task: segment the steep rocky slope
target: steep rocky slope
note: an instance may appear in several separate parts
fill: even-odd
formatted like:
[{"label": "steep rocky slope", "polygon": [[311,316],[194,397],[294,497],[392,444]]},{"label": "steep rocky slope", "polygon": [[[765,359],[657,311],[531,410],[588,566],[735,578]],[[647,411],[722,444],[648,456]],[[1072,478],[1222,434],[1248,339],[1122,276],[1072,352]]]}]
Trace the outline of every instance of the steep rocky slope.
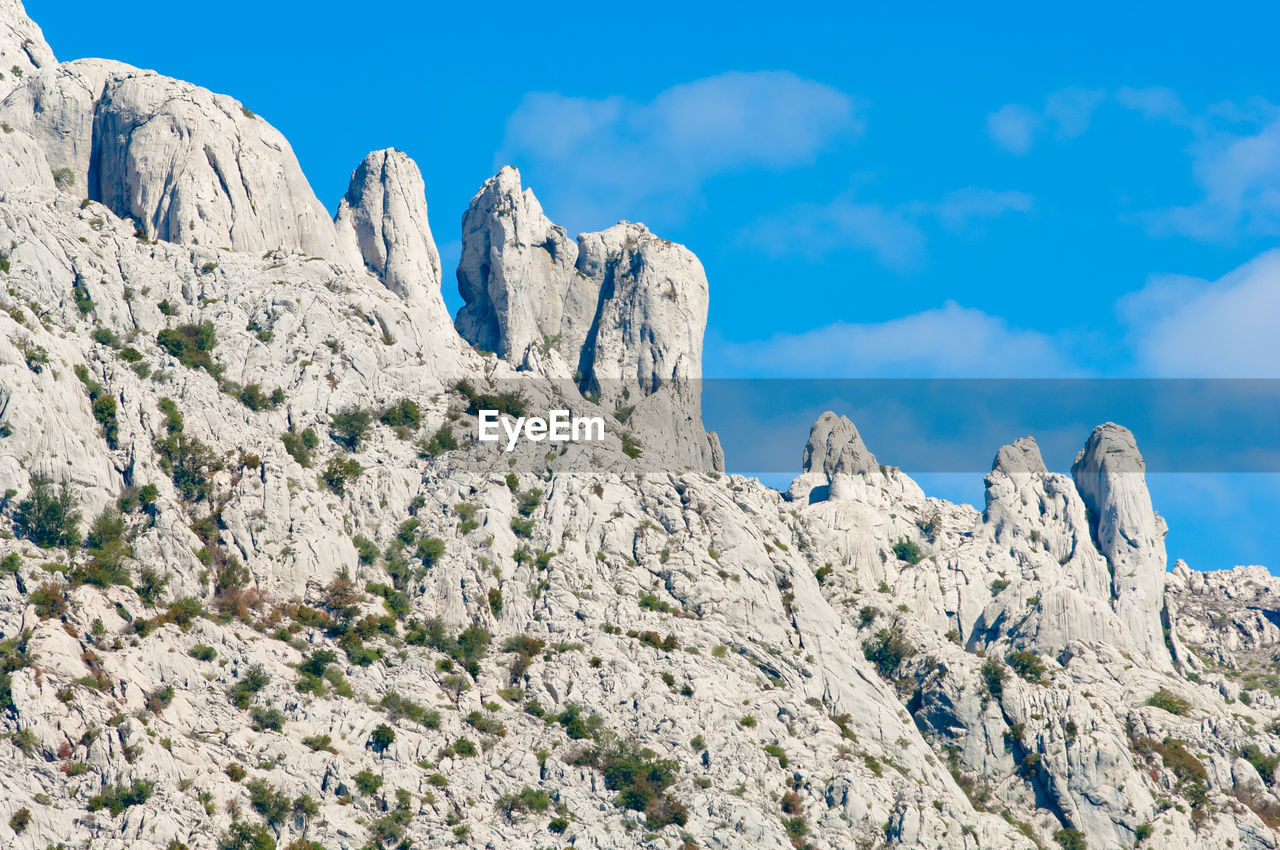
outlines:
[{"label": "steep rocky slope", "polygon": [[[0,844],[16,847],[766,847],[1276,847],[1280,584],[1260,567],[1206,574],[1166,566],[1163,522],[1152,508],[1133,435],[1111,423],[1089,434],[1070,476],[1048,472],[1032,438],[996,449],[983,512],[927,497],[904,473],[877,460],[848,419],[824,413],[803,450],[804,471],[784,495],[724,472],[717,442],[703,431],[696,402],[708,284],[694,255],[630,222],[570,241],[508,167],[483,186],[464,217],[459,286],[468,306],[450,323],[418,166],[395,150],[369,154],[330,221],[279,133],[226,97],[101,59],[58,64],[16,0],[0,1],[0,54],[22,67],[0,109],[0,640]],[[559,405],[609,420],[604,443],[502,450],[475,443],[477,408],[538,411]]]}]

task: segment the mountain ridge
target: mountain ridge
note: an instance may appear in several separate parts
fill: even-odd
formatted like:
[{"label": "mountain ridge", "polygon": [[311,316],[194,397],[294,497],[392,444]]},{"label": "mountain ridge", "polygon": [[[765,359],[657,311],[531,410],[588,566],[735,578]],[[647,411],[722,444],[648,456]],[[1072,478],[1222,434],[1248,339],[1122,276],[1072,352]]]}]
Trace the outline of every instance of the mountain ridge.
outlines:
[{"label": "mountain ridge", "polygon": [[[56,62],[17,0],[0,1],[0,56],[28,58],[0,107],[0,275],[0,514],[0,703],[0,839],[12,847],[380,847],[413,846],[954,847],[1277,846],[1280,702],[1273,657],[1280,640],[1280,583],[1258,568],[1201,574],[1166,565],[1163,522],[1151,505],[1137,443],[1123,426],[1105,422],[1090,434],[1070,475],[1047,472],[1031,437],[997,449],[982,511],[928,497],[907,475],[877,459],[848,418],[824,412],[803,449],[803,471],[784,495],[725,470],[718,441],[702,427],[697,390],[709,288],[695,255],[629,222],[571,241],[509,167],[484,184],[464,216],[458,283],[467,304],[454,323],[440,299],[442,276],[418,165],[393,149],[368,154],[332,218],[317,201],[283,137],[233,99],[103,59]],[[611,421],[605,444],[489,454],[474,439],[477,408],[593,410]]]}]

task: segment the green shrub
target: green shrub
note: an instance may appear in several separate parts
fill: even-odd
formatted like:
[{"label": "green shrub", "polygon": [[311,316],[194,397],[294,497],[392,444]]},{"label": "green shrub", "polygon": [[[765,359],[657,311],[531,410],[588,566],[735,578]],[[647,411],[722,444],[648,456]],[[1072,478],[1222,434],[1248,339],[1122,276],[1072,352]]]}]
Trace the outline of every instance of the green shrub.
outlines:
[{"label": "green shrub", "polygon": [[396,737],[393,729],[388,725],[384,723],[378,725],[370,735],[368,742],[368,746],[376,752],[383,752],[394,742]]},{"label": "green shrub", "polygon": [[17,505],[14,515],[15,533],[42,548],[61,546],[72,548],[80,544],[80,512],[76,509],[69,483],[63,480],[55,494],[50,478],[40,473],[30,475],[30,491],[27,497]]},{"label": "green shrub", "polygon": [[313,817],[319,813],[319,804],[310,795],[304,794],[294,799],[291,809],[293,816],[302,818]]},{"label": "green shrub", "polygon": [[478,414],[480,410],[495,410],[502,414],[515,418],[524,417],[526,410],[526,401],[520,393],[512,391],[486,394],[477,392],[468,381],[462,380],[455,385],[455,390],[468,401],[467,413],[474,416]]},{"label": "green shrub", "polygon": [[257,731],[282,731],[285,720],[285,717],[281,711],[275,708],[267,708],[259,706],[253,708],[251,714],[252,726]]},{"label": "green shrub", "polygon": [[181,497],[192,502],[207,500],[212,494],[212,475],[222,469],[222,463],[212,449],[197,439],[189,437],[177,430],[164,439],[155,441],[160,466],[171,478]]},{"label": "green shrub", "polygon": [[244,709],[248,708],[256,694],[270,683],[270,675],[259,665],[255,665],[248,668],[238,681],[229,687],[228,696],[231,702],[238,708]]},{"label": "green shrub", "polygon": [[206,662],[214,660],[217,655],[216,650],[211,646],[203,644],[194,644],[188,651],[189,655],[197,660]]},{"label": "green shrub", "polygon": [[1011,652],[1005,657],[1010,668],[1017,674],[1025,680],[1032,683],[1038,683],[1043,680],[1046,670],[1044,663],[1036,653],[1023,650],[1016,650]]},{"label": "green shrub", "polygon": [[788,759],[784,750],[779,746],[770,744],[763,747],[765,753],[777,759],[780,767],[785,768],[788,766]]},{"label": "green shrub", "polygon": [[472,757],[478,754],[478,750],[476,744],[468,738],[464,736],[457,739],[452,745],[453,752],[462,757]]},{"label": "green shrub", "polygon": [[332,753],[337,751],[333,748],[331,736],[327,735],[317,735],[304,738],[302,743],[314,751],[326,751]]},{"label": "green shrub", "polygon": [[382,423],[391,427],[417,428],[421,422],[421,410],[418,404],[410,399],[403,399],[381,411],[379,418]]},{"label": "green shrub", "polygon": [[1190,706],[1188,702],[1165,689],[1161,688],[1148,699],[1146,704],[1163,710],[1175,715],[1184,716],[1190,712]]},{"label": "green shrub", "polygon": [[1256,769],[1262,779],[1269,784],[1277,766],[1280,765],[1280,755],[1265,753],[1256,745],[1250,744],[1244,747],[1240,754],[1244,758]]},{"label": "green shrub", "polygon": [[22,807],[15,812],[9,821],[9,825],[15,834],[22,834],[30,823],[31,819],[31,813],[28,807]]},{"label": "green shrub", "polygon": [[68,612],[68,601],[65,591],[61,585],[49,581],[41,584],[37,590],[32,592],[28,598],[40,619],[61,618]]},{"label": "green shrub", "polygon": [[312,460],[312,451],[319,445],[319,439],[314,429],[309,427],[300,432],[291,430],[281,435],[281,440],[287,452],[304,468],[310,467]]},{"label": "green shrub", "polygon": [[357,534],[353,539],[353,543],[356,549],[360,562],[365,565],[370,565],[376,562],[379,555],[379,551],[376,545],[372,541],[365,537]]},{"label": "green shrub", "polygon": [[384,780],[382,776],[377,775],[366,769],[356,774],[353,778],[360,793],[366,795],[371,795],[377,792],[382,785]]},{"label": "green shrub", "polygon": [[526,517],[531,516],[541,503],[543,496],[543,490],[536,488],[533,488],[516,494],[516,503],[517,509],[520,515]]},{"label": "green shrub", "polygon": [[555,719],[563,727],[570,738],[578,740],[590,738],[602,727],[603,723],[601,718],[593,714],[587,714],[583,708],[574,704],[569,704]]},{"label": "green shrub", "polygon": [[329,462],[319,477],[321,482],[333,492],[338,495],[344,495],[349,483],[354,481],[362,473],[363,469],[354,459],[341,459],[334,456]]},{"label": "green shrub", "polygon": [[492,638],[490,632],[478,623],[471,625],[455,638],[449,637],[442,622],[436,619],[431,619],[423,623],[411,622],[406,630],[405,641],[413,645],[428,646],[447,655],[454,661],[461,665],[474,678],[480,673],[479,660],[487,651]]},{"label": "green shrub", "polygon": [[103,587],[120,584],[131,585],[128,571],[123,564],[123,560],[132,555],[132,548],[124,542],[125,524],[123,516],[116,506],[108,506],[95,519],[90,528],[85,544],[92,561],[87,565],[73,569],[69,577],[74,584],[88,583]]},{"label": "green shrub", "polygon": [[409,719],[429,729],[435,729],[440,727],[440,713],[433,709],[429,709],[406,698],[402,697],[395,691],[388,691],[382,698],[379,704],[393,721],[398,721],[402,719]]},{"label": "green shrub", "polygon": [[916,649],[908,642],[899,625],[895,623],[892,627],[880,629],[874,636],[863,643],[864,656],[875,665],[882,676],[891,678],[895,676],[902,662],[916,653]]},{"label": "green shrub", "polygon": [[264,393],[260,385],[256,383],[250,383],[241,388],[236,396],[245,406],[254,411],[269,410],[275,410],[286,399],[283,390],[277,387],[269,394]]},{"label": "green shrub", "polygon": [[497,588],[490,588],[487,593],[489,607],[492,614],[496,617],[500,617],[503,609],[503,599],[501,591]]},{"label": "green shrub", "polygon": [[78,310],[82,316],[87,316],[94,308],[94,304],[87,288],[83,283],[77,280],[73,287],[73,298],[76,304]]},{"label": "green shrub", "polygon": [[1002,697],[1003,688],[1008,676],[1008,668],[996,656],[990,656],[984,662],[980,670],[980,674],[989,695],[998,700]]},{"label": "green shrub", "polygon": [[276,843],[273,835],[265,825],[256,823],[252,824],[242,821],[235,821],[221,837],[218,843],[218,850],[276,850]]},{"label": "green shrub", "polygon": [[186,367],[196,369],[204,369],[216,378],[221,375],[222,369],[215,365],[210,355],[217,343],[216,333],[212,322],[207,321],[200,324],[183,324],[176,327],[160,331],[157,337],[157,344]]},{"label": "green shrub", "polygon": [[516,813],[545,812],[551,805],[552,801],[550,795],[542,789],[535,789],[525,786],[519,793],[502,795],[496,802],[495,808],[509,819]]},{"label": "green shrub", "polygon": [[263,816],[269,825],[274,826],[283,823],[290,813],[291,807],[291,802],[288,796],[275,788],[263,778],[256,778],[244,784],[250,795],[250,802],[253,809]]},{"label": "green shrub", "polygon": [[371,594],[382,597],[384,601],[384,605],[389,612],[398,619],[403,617],[411,610],[411,602],[406,594],[394,588],[381,583],[371,582],[366,585],[366,590]]},{"label": "green shrub", "polygon": [[444,453],[458,448],[458,442],[450,425],[443,423],[427,441],[419,441],[418,446],[419,454],[423,457],[436,457]]},{"label": "green shrub", "polygon": [[664,791],[675,782],[679,768],[678,762],[672,759],[658,759],[652,750],[603,734],[603,740],[593,749],[579,756],[578,763],[590,765],[601,771],[608,789],[616,792],[615,805],[621,808],[645,813],[647,826],[652,830],[671,824],[685,825],[689,816],[685,807]]},{"label": "green shrub", "polygon": [[434,537],[427,537],[419,541],[414,555],[421,560],[424,566],[429,567],[434,566],[445,553],[445,544],[442,539]]},{"label": "green shrub", "polygon": [[105,809],[109,811],[112,817],[117,816],[127,808],[145,803],[153,793],[154,783],[147,780],[133,779],[129,785],[120,784],[106,787],[98,794],[90,798],[87,803],[87,807],[91,812]]},{"label": "green shrub", "polygon": [[520,537],[531,538],[534,528],[534,520],[528,519],[513,517],[510,524],[513,531]]},{"label": "green shrub", "polygon": [[913,540],[903,537],[895,541],[892,547],[893,553],[899,560],[912,564],[918,564],[923,557],[923,554],[919,546]]},{"label": "green shrub", "polygon": [[167,685],[157,689],[148,694],[146,705],[147,710],[158,715],[162,713],[172,702],[175,695],[175,691],[172,685]]},{"label": "green shrub", "polygon": [[91,334],[91,339],[97,343],[115,349],[120,348],[120,343],[116,336],[110,329],[103,327],[98,327]]},{"label": "green shrub", "polygon": [[643,452],[643,446],[629,434],[623,432],[620,436],[622,450],[624,454],[633,459],[640,457]]},{"label": "green shrub", "polygon": [[1065,850],[1086,850],[1087,846],[1086,839],[1083,833],[1073,828],[1063,828],[1056,831],[1053,835],[1054,840]]},{"label": "green shrub", "polygon": [[118,436],[117,403],[115,397],[110,395],[103,395],[92,402],[92,409],[95,420],[103,426],[105,439],[109,448],[114,449],[118,448]]},{"label": "green shrub", "polygon": [[331,438],[350,451],[358,451],[361,443],[366,438],[373,420],[373,416],[370,410],[354,405],[349,405],[331,414],[330,431]]}]

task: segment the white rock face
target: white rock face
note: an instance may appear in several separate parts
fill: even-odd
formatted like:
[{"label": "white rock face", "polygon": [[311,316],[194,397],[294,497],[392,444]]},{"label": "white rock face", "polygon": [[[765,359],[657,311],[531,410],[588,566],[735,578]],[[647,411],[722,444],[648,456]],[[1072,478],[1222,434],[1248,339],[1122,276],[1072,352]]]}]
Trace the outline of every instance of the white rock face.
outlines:
[{"label": "white rock face", "polygon": [[51,67],[32,75],[0,105],[0,119],[36,139],[53,169],[64,174],[63,185],[78,195],[102,202],[119,216],[132,219],[149,237],[184,244],[251,252],[283,248],[331,259],[338,257],[332,223],[306,181],[286,140],[273,128],[232,99],[189,84],[115,62],[84,60]]},{"label": "white rock face", "polygon": [[1154,512],[1145,482],[1145,464],[1130,431],[1112,422],[1097,427],[1071,469],[1075,482],[1093,517],[1093,533],[1098,546],[1110,565],[1116,611],[1128,626],[1135,642],[1150,662],[1167,669],[1172,663],[1164,640],[1162,622],[1166,559],[1164,540],[1167,529],[1163,520]]},{"label": "white rock face", "polygon": [[381,279],[386,287],[423,312],[423,320],[435,334],[456,339],[451,320],[442,298],[440,260],[428,220],[424,181],[417,165],[405,153],[389,149],[370,153],[353,173],[349,189],[339,205],[335,226],[339,249],[350,264],[367,268]]},{"label": "white rock face", "polygon": [[708,304],[707,281],[700,262],[684,247],[656,237],[642,225],[624,221],[602,232],[581,234],[575,247],[564,229],[548,220],[532,191],[521,187],[519,172],[508,165],[482,186],[463,219],[463,252],[458,271],[459,291],[466,302],[457,319],[458,332],[474,346],[520,364],[531,344],[554,349],[581,374],[582,385],[617,403],[623,388],[649,396],[670,380],[698,381],[701,377],[701,351]]},{"label": "white rock face", "polygon": [[459,291],[466,303],[457,317],[458,332],[477,349],[492,352],[519,363],[530,345],[541,345],[548,339],[575,369],[578,365],[577,353],[594,317],[596,297],[569,292],[584,284],[575,272],[578,249],[565,230],[547,219],[531,189],[522,189],[519,172],[508,165],[482,186],[463,217],[462,232],[463,249],[457,273]]},{"label": "white rock face", "polygon": [[623,389],[634,388],[648,396],[670,381],[696,382],[701,380],[701,353],[708,308],[708,286],[704,270],[695,256],[683,246],[654,236],[644,225],[622,222],[604,231],[580,236],[578,270],[599,284],[600,300],[596,319],[584,345],[581,361],[592,385],[606,398],[619,398]]},{"label": "white rock face", "polygon": [[[296,243],[272,250],[221,250],[205,242],[142,241],[112,206],[78,197],[94,185],[93,116],[131,81],[154,91],[187,91],[107,62],[43,68],[3,105],[27,122],[0,136],[0,246],[7,246],[0,298],[0,846],[142,848],[236,846],[237,830],[340,849],[369,845],[634,848],[639,844],[786,850],[800,833],[809,847],[1034,848],[1083,837],[1089,847],[1277,848],[1280,581],[1258,566],[1214,573],[1164,569],[1163,525],[1151,509],[1133,436],[1114,424],[1093,432],[1071,477],[1048,471],[1030,437],[997,450],[982,511],[929,497],[902,471],[878,462],[849,420],[829,412],[815,423],[789,496],[714,469],[724,461],[699,421],[695,383],[669,379],[698,373],[706,284],[691,254],[627,223],[571,244],[506,170],[491,182],[463,277],[495,263],[511,306],[535,291],[558,301],[505,312],[527,345],[503,358],[475,353],[433,312],[439,281],[420,175],[409,159],[388,150],[367,157],[338,216],[333,260],[311,260]],[[534,442],[509,455],[477,444],[471,394],[517,390],[528,407],[616,413],[606,442],[554,451]],[[91,545],[55,546],[24,522],[34,472],[68,484],[81,533],[97,527]],[[662,788],[647,805],[606,784],[612,746],[652,762]],[[588,374],[633,390],[630,399],[585,398],[572,375],[587,350]],[[203,122],[204,94],[152,110],[164,127]],[[207,163],[184,178],[147,164],[145,198],[159,185],[195,187]],[[227,141],[246,116],[221,115],[191,133]],[[242,210],[211,200],[210,212],[232,237]],[[258,220],[258,239],[300,233]],[[138,148],[182,153],[161,137]],[[118,541],[106,523],[122,505]]]},{"label": "white rock face", "polygon": [[56,60],[39,27],[28,17],[20,0],[5,0],[0,6],[0,74],[0,98],[21,84],[25,77],[35,71],[55,65]]}]

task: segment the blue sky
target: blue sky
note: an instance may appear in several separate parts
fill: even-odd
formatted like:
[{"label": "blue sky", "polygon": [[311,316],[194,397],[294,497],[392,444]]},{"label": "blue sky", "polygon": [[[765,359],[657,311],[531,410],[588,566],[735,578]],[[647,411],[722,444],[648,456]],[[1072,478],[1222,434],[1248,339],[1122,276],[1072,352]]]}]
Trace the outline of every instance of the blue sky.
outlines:
[{"label": "blue sky", "polygon": [[[112,57],[232,94],[286,133],[321,200],[334,208],[353,168],[369,149],[398,146],[419,161],[447,269],[457,256],[458,221],[475,189],[505,161],[518,165],[550,216],[575,231],[636,219],[697,252],[712,284],[705,370],[719,376],[1274,376],[1280,301],[1280,187],[1280,65],[1272,60],[1279,13],[1263,4],[1239,4],[1204,14],[1191,4],[984,4],[981,14],[959,6],[884,4],[863,8],[648,3],[642,11],[604,4],[427,4],[365,0],[354,17],[349,4],[225,1],[114,15],[85,0],[27,0],[59,58]],[[1265,533],[1280,508],[1280,487],[1271,476],[1165,476],[1151,480],[1158,508],[1170,518],[1170,550],[1202,568],[1263,561],[1280,566],[1280,544]],[[932,480],[931,493],[980,500],[980,478]],[[446,300],[459,307],[454,281],[445,279]]]}]

